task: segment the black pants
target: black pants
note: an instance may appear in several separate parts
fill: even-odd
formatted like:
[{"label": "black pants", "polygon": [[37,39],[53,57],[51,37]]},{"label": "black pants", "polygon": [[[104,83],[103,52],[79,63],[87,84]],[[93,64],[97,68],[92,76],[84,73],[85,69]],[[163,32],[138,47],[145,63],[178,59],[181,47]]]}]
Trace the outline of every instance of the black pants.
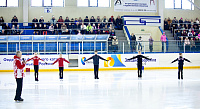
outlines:
[{"label": "black pants", "polygon": [[180,79],[180,76],[182,80],[183,78],[183,67],[179,67],[178,70],[178,79]]},{"label": "black pants", "polygon": [[94,65],[94,74],[96,80],[98,77],[98,75],[99,65]]},{"label": "black pants", "polygon": [[63,67],[59,67],[59,78],[62,79],[63,79],[63,70],[64,68]]},{"label": "black pants", "polygon": [[138,67],[138,77],[142,77],[142,64],[141,67],[139,64]]},{"label": "black pants", "polygon": [[23,82],[23,78],[16,78],[16,81],[17,85],[15,99],[13,100],[20,100],[21,99],[22,87]]},{"label": "black pants", "polygon": [[35,80],[38,80],[38,74],[39,66],[38,65],[34,65],[35,76]]},{"label": "black pants", "polygon": [[153,50],[153,45],[149,45],[150,52],[154,51]]}]

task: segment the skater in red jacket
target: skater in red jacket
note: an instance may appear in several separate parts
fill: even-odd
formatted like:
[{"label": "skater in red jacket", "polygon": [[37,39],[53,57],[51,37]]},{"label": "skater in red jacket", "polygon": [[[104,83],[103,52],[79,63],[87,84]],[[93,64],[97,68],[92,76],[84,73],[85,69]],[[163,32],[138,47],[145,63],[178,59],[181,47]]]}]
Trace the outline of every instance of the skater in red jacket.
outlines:
[{"label": "skater in red jacket", "polygon": [[59,65],[59,75],[60,79],[63,79],[63,75],[64,63],[63,64],[64,61],[70,64],[70,62],[63,58],[62,59],[62,54],[60,54],[58,59],[51,65],[54,65],[57,61]]},{"label": "skater in red jacket", "polygon": [[16,81],[17,84],[16,93],[14,100],[18,102],[21,101],[23,101],[22,97],[21,99],[22,88],[23,82],[24,72],[23,68],[24,69],[26,63],[24,59],[22,59],[23,61],[22,63],[21,58],[22,54],[21,51],[17,51],[15,56],[14,57],[13,65],[14,69],[14,74]]},{"label": "skater in red jacket", "polygon": [[39,60],[43,61],[47,64],[44,60],[40,59],[37,55],[37,53],[34,53],[35,56],[30,59],[29,59],[25,62],[31,61],[29,60],[33,60],[34,69],[35,73],[35,81],[39,81],[38,78],[39,62]]}]

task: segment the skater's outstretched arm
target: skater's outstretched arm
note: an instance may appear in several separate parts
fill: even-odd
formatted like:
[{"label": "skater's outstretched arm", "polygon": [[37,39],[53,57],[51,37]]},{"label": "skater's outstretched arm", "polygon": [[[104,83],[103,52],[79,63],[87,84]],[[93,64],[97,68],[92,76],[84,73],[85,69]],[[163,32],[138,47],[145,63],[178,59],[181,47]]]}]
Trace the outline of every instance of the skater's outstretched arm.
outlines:
[{"label": "skater's outstretched arm", "polygon": [[64,62],[71,63],[65,59],[63,60],[66,61]]},{"label": "skater's outstretched arm", "polygon": [[184,59],[184,60],[191,63],[191,61],[185,58]]},{"label": "skater's outstretched arm", "polygon": [[148,58],[144,56],[141,57],[144,58],[148,60],[151,60],[151,58]]},{"label": "skater's outstretched arm", "polygon": [[139,56],[134,56],[136,57],[133,57],[129,59],[126,60],[131,60],[137,58]]},{"label": "skater's outstretched arm", "polygon": [[94,56],[91,57],[86,60],[86,61],[90,60],[91,58],[92,60]]},{"label": "skater's outstretched arm", "polygon": [[177,59],[179,58],[176,59],[170,63],[173,63],[179,60]]},{"label": "skater's outstretched arm", "polygon": [[33,56],[32,58],[29,59],[25,62],[31,61],[29,60],[33,60]]},{"label": "skater's outstretched arm", "polygon": [[103,58],[100,56],[99,57],[100,59],[106,61],[110,61]]},{"label": "skater's outstretched arm", "polygon": [[54,65],[57,61],[58,63],[58,58],[56,61],[51,64]]}]

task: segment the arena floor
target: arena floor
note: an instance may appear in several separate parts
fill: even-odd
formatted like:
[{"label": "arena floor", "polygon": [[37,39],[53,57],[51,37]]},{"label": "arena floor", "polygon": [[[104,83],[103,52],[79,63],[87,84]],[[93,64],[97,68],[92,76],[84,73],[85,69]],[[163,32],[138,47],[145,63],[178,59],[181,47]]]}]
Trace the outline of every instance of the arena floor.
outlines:
[{"label": "arena floor", "polygon": [[93,80],[93,71],[68,72],[64,72],[64,80],[60,82],[57,72],[41,72],[39,76],[39,82],[35,82],[34,79],[33,73],[27,74],[24,80],[24,84],[23,88],[22,97],[25,101],[17,103],[13,100],[14,98],[16,85],[13,73],[6,73],[0,72],[0,109],[200,109],[200,74],[199,69],[184,69],[184,80],[177,80],[177,70],[146,70],[143,74],[143,78],[138,80],[136,71],[100,71],[99,80]]}]

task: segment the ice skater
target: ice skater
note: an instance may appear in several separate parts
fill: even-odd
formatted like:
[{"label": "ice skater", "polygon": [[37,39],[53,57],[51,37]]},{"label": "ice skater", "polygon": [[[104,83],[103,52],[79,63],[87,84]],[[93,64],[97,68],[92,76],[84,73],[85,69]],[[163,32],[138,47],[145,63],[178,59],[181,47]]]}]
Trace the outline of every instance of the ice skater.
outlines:
[{"label": "ice skater", "polygon": [[57,61],[59,65],[59,78],[62,79],[63,79],[63,75],[64,65],[63,61],[64,63],[64,61],[70,64],[70,62],[63,58],[62,59],[62,54],[60,54],[58,59],[53,63],[51,64],[54,65]]},{"label": "ice skater", "polygon": [[[178,62],[178,79],[180,79],[180,75],[182,80],[183,78],[183,69],[184,61],[190,62],[191,64],[191,61],[187,60],[189,59],[183,58],[182,53],[179,53],[179,58],[178,58],[171,62],[172,63],[176,62],[177,60]],[[181,71],[181,76],[180,74]]]},{"label": "ice skater", "polygon": [[27,61],[33,60],[34,69],[35,73],[35,81],[39,81],[38,78],[39,64],[39,60],[43,61],[47,64],[44,60],[40,59],[37,55],[39,54],[35,53],[34,54],[35,56],[30,59],[29,59],[25,62],[29,62]]},{"label": "ice skater", "polygon": [[138,51],[138,55],[127,60],[131,60],[137,58],[137,63],[138,73],[138,77],[141,78],[142,76],[142,58],[144,58],[148,60],[152,60],[151,59],[146,57],[142,55],[141,56],[141,51]]},{"label": "ice skater", "polygon": [[17,51],[15,56],[14,57],[13,65],[14,69],[14,74],[16,81],[17,84],[16,93],[14,100],[18,102],[20,101],[24,101],[23,100],[21,97],[23,82],[23,77],[25,76],[24,74],[24,70],[23,70],[25,66],[26,63],[24,59],[22,59],[24,61],[21,61],[22,51],[21,53],[21,51]]},{"label": "ice skater", "polygon": [[99,59],[106,61],[110,61],[103,58],[96,54],[99,52],[96,50],[95,51],[95,55],[94,55],[86,60],[85,61],[85,62],[91,59],[93,59],[94,69],[94,79],[99,79],[98,75],[99,65]]}]

